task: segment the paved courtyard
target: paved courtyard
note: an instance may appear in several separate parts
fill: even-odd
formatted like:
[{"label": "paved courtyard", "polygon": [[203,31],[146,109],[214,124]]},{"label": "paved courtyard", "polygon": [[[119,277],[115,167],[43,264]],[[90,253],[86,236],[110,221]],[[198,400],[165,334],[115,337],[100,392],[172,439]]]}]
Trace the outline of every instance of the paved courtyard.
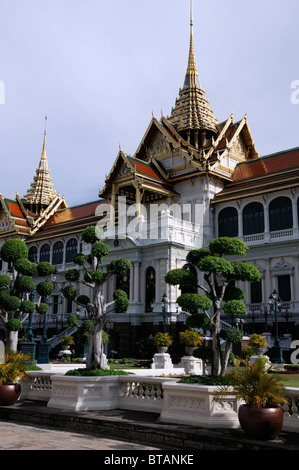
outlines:
[{"label": "paved courtyard", "polygon": [[70,432],[53,429],[49,429],[45,427],[39,426],[25,425],[8,422],[0,421],[0,450],[57,450],[108,450],[112,451],[125,450],[132,451],[143,450],[159,450],[159,447],[152,447],[120,440]]}]

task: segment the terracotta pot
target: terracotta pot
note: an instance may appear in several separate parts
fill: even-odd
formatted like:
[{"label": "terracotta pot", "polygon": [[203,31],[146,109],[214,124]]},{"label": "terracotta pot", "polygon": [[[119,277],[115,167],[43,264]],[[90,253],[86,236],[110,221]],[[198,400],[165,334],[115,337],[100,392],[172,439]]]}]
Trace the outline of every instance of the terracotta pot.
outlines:
[{"label": "terracotta pot", "polygon": [[18,399],[21,393],[21,385],[19,384],[12,384],[10,385],[0,385],[0,406],[6,406],[14,404]]},{"label": "terracotta pot", "polygon": [[283,412],[281,408],[256,408],[245,405],[241,405],[238,412],[238,416],[240,424],[246,435],[250,438],[258,440],[266,440],[275,439],[281,430],[283,423]]}]

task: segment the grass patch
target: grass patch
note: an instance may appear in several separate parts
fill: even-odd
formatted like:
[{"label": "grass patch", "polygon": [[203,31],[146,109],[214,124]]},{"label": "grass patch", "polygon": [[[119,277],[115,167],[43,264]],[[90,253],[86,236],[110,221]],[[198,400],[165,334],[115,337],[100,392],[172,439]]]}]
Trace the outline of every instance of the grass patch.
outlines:
[{"label": "grass patch", "polygon": [[211,376],[201,375],[203,376],[197,375],[190,375],[192,376],[182,378],[182,379],[177,382],[179,383],[190,384],[209,385],[214,386],[229,385],[229,381],[226,379],[222,377],[218,376]]},{"label": "grass patch", "polygon": [[78,368],[80,369],[75,369],[67,371],[64,375],[71,376],[80,376],[84,377],[89,376],[108,376],[127,375],[131,375],[129,374],[131,373],[120,370],[100,369],[89,370],[82,368]]},{"label": "grass patch", "polygon": [[299,388],[299,375],[297,374],[293,374],[287,373],[289,374],[281,373],[270,373],[278,380],[280,380],[284,387],[292,387]]}]

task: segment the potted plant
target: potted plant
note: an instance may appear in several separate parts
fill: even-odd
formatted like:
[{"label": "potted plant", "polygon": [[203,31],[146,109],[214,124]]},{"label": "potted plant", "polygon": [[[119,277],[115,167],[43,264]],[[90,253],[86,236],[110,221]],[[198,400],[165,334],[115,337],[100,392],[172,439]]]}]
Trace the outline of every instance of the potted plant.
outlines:
[{"label": "potted plant", "polygon": [[254,333],[249,339],[248,343],[248,347],[253,349],[251,350],[253,350],[255,354],[259,355],[264,353],[265,350],[268,345],[264,336]]},{"label": "potted plant", "polygon": [[0,405],[3,406],[11,405],[15,403],[19,397],[21,393],[21,384],[18,382],[27,378],[28,370],[31,357],[22,353],[10,351],[10,352],[5,353],[4,360],[3,364],[0,363]]},{"label": "potted plant", "polygon": [[169,333],[165,333],[159,332],[154,336],[153,341],[154,339],[154,345],[157,346],[158,350],[158,352],[166,352],[168,348],[172,343],[172,337]]},{"label": "potted plant", "polygon": [[259,356],[256,361],[250,364],[247,360],[236,360],[233,367],[223,376],[229,380],[230,386],[223,386],[218,388],[215,394],[214,401],[220,401],[232,387],[236,395],[236,399],[243,399],[245,404],[240,405],[238,412],[239,423],[247,436],[254,439],[265,440],[274,439],[279,433],[283,424],[283,411],[281,406],[288,402],[285,394],[285,390],[280,381],[268,373],[269,367],[266,356]]},{"label": "potted plant", "polygon": [[63,336],[61,340],[62,346],[63,344],[64,349],[69,349],[72,344],[73,346],[74,342],[74,338],[71,336]]},{"label": "potted plant", "polygon": [[192,355],[194,349],[198,346],[202,344],[202,334],[192,328],[190,328],[185,331],[179,333],[180,341],[183,345],[185,345],[186,354],[188,355]]}]

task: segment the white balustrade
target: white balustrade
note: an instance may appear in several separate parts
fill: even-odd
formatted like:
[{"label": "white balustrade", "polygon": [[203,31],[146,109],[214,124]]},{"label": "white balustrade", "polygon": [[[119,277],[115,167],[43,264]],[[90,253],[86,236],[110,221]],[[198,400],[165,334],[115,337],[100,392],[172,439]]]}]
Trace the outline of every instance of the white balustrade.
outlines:
[{"label": "white balustrade", "polygon": [[[80,377],[66,376],[53,371],[30,371],[28,380],[22,383],[22,394],[20,399],[47,401],[50,408],[69,410],[84,410],[119,409],[134,410],[159,413],[161,421],[199,426],[225,428],[235,428],[239,426],[237,416],[238,408],[242,401],[236,401],[233,391],[219,403],[213,402],[213,395],[217,387],[211,386],[179,384],[177,378],[128,375],[97,377]],[[299,388],[286,387],[289,403],[283,407],[284,415],[283,431],[299,432]]]}]

